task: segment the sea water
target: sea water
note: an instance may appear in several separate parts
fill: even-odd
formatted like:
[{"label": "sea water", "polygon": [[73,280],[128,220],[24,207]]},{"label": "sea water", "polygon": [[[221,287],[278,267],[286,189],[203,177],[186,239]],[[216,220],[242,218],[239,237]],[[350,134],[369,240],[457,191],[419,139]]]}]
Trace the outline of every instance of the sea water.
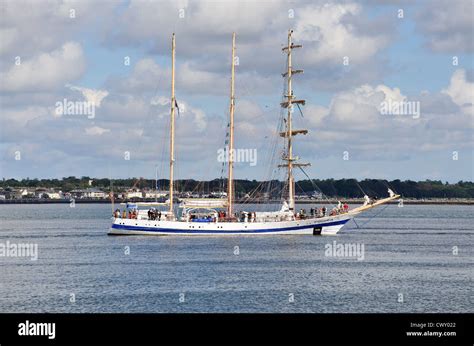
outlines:
[{"label": "sea water", "polygon": [[[0,245],[37,245],[36,259],[26,254],[20,256],[0,255],[0,312],[225,312],[314,312],[318,313],[351,312],[474,312],[473,280],[474,276],[474,214],[471,206],[417,205],[391,206],[377,208],[348,223],[337,236],[168,237],[144,236],[106,236],[111,223],[111,206],[104,204],[49,204],[45,205],[0,205]],[[355,255],[345,249],[358,249]],[[298,208],[311,208],[307,205]]]}]

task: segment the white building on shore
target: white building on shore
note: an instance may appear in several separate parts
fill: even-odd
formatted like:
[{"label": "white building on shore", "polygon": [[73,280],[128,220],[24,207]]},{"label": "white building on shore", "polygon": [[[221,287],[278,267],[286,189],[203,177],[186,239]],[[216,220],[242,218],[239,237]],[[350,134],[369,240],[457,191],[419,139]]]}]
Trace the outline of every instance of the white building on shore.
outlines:
[{"label": "white building on shore", "polygon": [[168,193],[167,191],[163,191],[149,190],[144,192],[145,198],[160,198],[165,197],[169,194]]},{"label": "white building on shore", "polygon": [[70,193],[72,198],[87,199],[104,199],[108,197],[107,193],[99,189],[95,188],[88,188],[86,189],[80,189],[72,190]]}]

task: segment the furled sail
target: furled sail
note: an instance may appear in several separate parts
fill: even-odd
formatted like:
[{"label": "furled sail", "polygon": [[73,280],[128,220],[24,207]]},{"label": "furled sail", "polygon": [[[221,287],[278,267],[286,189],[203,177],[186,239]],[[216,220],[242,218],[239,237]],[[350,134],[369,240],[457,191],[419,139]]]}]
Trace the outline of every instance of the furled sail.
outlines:
[{"label": "furled sail", "polygon": [[209,198],[201,199],[191,198],[189,199],[181,199],[181,202],[180,207],[185,208],[226,208],[227,206],[227,199],[215,199]]}]

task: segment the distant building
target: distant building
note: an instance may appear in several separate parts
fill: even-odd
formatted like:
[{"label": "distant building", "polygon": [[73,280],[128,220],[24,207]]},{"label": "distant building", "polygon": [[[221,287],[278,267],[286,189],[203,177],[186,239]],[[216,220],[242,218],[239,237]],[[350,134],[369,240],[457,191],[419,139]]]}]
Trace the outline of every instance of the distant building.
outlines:
[{"label": "distant building", "polygon": [[311,192],[303,193],[299,193],[295,195],[295,198],[298,199],[319,199],[323,197],[322,193],[317,191],[309,191]]},{"label": "distant building", "polygon": [[23,188],[13,189],[9,188],[11,189],[5,190],[1,193],[5,195],[5,199],[20,199],[35,198],[35,193],[33,189]]},{"label": "distant building", "polygon": [[0,193],[6,198],[4,199],[14,199],[15,197],[15,190],[11,188],[5,188],[7,189],[2,189],[4,190]]},{"label": "distant building", "polygon": [[159,198],[167,196],[168,192],[164,191],[149,190],[151,191],[146,191],[144,192],[145,198]]},{"label": "distant building", "polygon": [[126,195],[128,199],[135,198],[143,198],[143,192],[139,190],[135,190],[137,191],[130,191],[126,192]]},{"label": "distant building", "polygon": [[85,198],[102,199],[103,199],[108,197],[107,193],[99,189],[95,188],[87,188],[85,191]]},{"label": "distant building", "polygon": [[212,192],[210,195],[210,197],[215,198],[223,198],[227,197],[227,193],[225,192],[220,191],[218,192]]},{"label": "distant building", "polygon": [[20,190],[20,198],[34,198],[35,196],[35,191],[32,189],[25,188]]},{"label": "distant building", "polygon": [[72,198],[85,199],[104,199],[108,197],[107,193],[99,189],[95,188],[88,188],[86,189],[81,189],[71,190],[70,194]]},{"label": "distant building", "polygon": [[59,192],[50,192],[48,191],[43,194],[44,197],[51,199],[62,199],[63,197],[61,193]]},{"label": "distant building", "polygon": [[40,199],[62,199],[65,197],[64,196],[61,191],[55,191],[52,189],[39,188],[34,191],[34,197]]}]

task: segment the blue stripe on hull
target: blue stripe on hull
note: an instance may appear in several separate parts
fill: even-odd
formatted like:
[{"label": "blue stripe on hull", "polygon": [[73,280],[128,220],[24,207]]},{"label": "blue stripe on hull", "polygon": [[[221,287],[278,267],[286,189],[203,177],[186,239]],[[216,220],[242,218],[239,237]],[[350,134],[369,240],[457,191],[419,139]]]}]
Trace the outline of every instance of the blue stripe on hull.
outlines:
[{"label": "blue stripe on hull", "polygon": [[286,231],[305,229],[316,227],[325,227],[339,225],[343,225],[349,221],[349,219],[326,223],[316,224],[310,225],[268,229],[252,230],[245,229],[239,230],[228,231],[216,230],[205,230],[207,231],[193,229],[185,230],[181,230],[165,228],[152,227],[148,227],[125,225],[112,224],[112,228],[133,231],[160,232],[174,233],[215,234],[221,234],[226,233],[230,234],[239,233],[245,233],[249,234],[254,233],[266,233],[271,232],[276,233]]}]

